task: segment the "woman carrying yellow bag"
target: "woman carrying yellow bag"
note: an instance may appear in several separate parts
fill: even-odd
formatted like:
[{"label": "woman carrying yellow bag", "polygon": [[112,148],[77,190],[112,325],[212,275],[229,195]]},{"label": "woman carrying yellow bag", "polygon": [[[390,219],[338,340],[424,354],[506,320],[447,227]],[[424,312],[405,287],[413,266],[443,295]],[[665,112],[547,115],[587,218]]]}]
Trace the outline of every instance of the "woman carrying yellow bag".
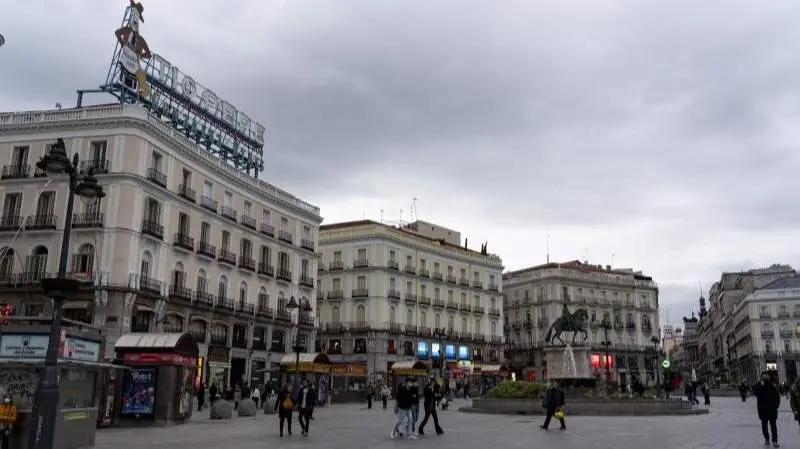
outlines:
[{"label": "woman carrying yellow bag", "polygon": [[563,407],[565,404],[565,393],[553,382],[545,393],[544,398],[543,405],[546,411],[546,416],[544,424],[540,426],[542,429],[547,430],[551,420],[554,417],[559,420],[561,426],[559,430],[566,431],[566,426],[564,416]]}]

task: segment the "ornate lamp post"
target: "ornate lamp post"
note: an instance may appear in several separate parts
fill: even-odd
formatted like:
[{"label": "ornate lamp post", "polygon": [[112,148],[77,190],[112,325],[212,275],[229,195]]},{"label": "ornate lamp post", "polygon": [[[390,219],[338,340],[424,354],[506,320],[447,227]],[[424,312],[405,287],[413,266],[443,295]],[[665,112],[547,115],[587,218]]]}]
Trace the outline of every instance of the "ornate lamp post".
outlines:
[{"label": "ornate lamp post", "polygon": [[610,386],[610,358],[609,354],[611,349],[612,343],[609,339],[608,334],[612,327],[612,326],[608,319],[604,318],[601,323],[600,327],[604,332],[604,340],[600,343],[604,350],[604,358],[603,363],[605,366],[606,380],[606,384]]},{"label": "ornate lamp post", "polygon": [[433,332],[433,336],[437,343],[439,348],[439,354],[440,370],[440,374],[443,384],[445,380],[445,371],[446,369],[444,357],[444,349],[442,345],[442,340],[447,339],[446,328],[436,328]]},{"label": "ornate lamp post", "polygon": [[658,335],[654,335],[650,338],[650,342],[653,343],[655,357],[654,364],[655,377],[655,381],[658,386],[659,382],[659,357],[660,353],[659,348],[660,339]]},{"label": "ornate lamp post", "polygon": [[77,152],[70,161],[66,153],[66,146],[63,139],[59,138],[51,147],[50,151],[37,162],[36,167],[52,175],[67,175],[69,183],[65,218],[57,277],[42,279],[42,286],[46,295],[53,298],[53,308],[49,339],[43,371],[36,391],[32,413],[35,421],[31,426],[28,447],[35,449],[53,449],[55,430],[59,403],[59,369],[58,365],[63,305],[79,288],[79,281],[66,277],[70,238],[75,195],[91,199],[99,199],[105,196],[102,188],[98,183],[91,170],[85,173],[79,173],[79,157]]},{"label": "ornate lamp post", "polygon": [[292,296],[286,305],[286,309],[291,313],[296,310],[297,314],[294,326],[295,337],[292,349],[295,353],[295,376],[294,374],[295,381],[299,380],[300,355],[304,349],[304,347],[301,343],[300,334],[300,320],[302,312],[308,312],[312,310],[311,306],[307,302],[303,302],[303,305],[298,303],[294,296]]}]

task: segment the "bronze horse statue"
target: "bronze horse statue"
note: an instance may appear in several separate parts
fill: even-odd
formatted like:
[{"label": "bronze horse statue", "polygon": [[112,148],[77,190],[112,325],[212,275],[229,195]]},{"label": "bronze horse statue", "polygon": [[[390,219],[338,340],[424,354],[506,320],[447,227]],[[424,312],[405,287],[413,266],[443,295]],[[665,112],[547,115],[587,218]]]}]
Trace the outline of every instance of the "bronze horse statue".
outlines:
[{"label": "bronze horse statue", "polygon": [[565,332],[573,332],[572,344],[576,344],[576,338],[579,333],[583,334],[583,343],[588,339],[588,333],[586,329],[586,323],[588,319],[588,313],[586,309],[581,308],[570,314],[566,309],[563,315],[552,323],[545,337],[545,342],[554,344],[557,339],[561,344],[565,344],[560,335]]}]

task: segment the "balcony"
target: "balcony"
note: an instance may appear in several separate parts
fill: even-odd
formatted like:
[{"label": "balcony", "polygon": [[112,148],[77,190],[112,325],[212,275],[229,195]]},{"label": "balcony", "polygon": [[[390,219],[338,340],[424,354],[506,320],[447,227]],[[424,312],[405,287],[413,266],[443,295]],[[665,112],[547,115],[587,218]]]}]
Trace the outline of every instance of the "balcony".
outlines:
[{"label": "balcony", "polygon": [[312,277],[306,274],[301,274],[298,282],[300,286],[306,287],[309,288],[314,288],[315,284],[315,279]]},{"label": "balcony", "polygon": [[414,265],[406,264],[404,268],[404,272],[408,274],[416,274],[416,267],[412,266]]},{"label": "balcony", "polygon": [[454,301],[448,301],[446,304],[446,308],[449,310],[457,311],[458,309],[458,303],[457,303]]},{"label": "balcony", "polygon": [[169,299],[172,301],[191,302],[193,294],[192,290],[181,285],[171,285],[169,288]]},{"label": "balcony", "polygon": [[353,262],[353,268],[355,269],[368,268],[369,264],[368,259],[364,258],[362,259],[358,259]]},{"label": "balcony", "polygon": [[238,300],[236,311],[240,313],[247,315],[255,315],[256,306],[255,305],[242,300]]},{"label": "balcony", "polygon": [[174,240],[173,242],[174,246],[185,249],[190,251],[194,251],[194,239],[186,233],[179,233],[174,234]]},{"label": "balcony", "polygon": [[343,271],[344,267],[344,265],[343,261],[339,260],[340,261],[334,261],[329,263],[329,271]]},{"label": "balcony", "polygon": [[273,317],[275,314],[275,310],[268,306],[266,302],[261,302],[261,300],[258,301],[260,301],[257,307],[256,312],[257,315],[263,317]]},{"label": "balcony", "polygon": [[387,263],[387,268],[390,270],[399,271],[399,263],[395,260],[389,260]]},{"label": "balcony", "polygon": [[214,299],[213,295],[205,291],[195,291],[195,303],[198,307],[207,309],[211,309],[214,303]]},{"label": "balcony", "polygon": [[459,278],[458,284],[463,287],[469,287],[470,284],[468,279],[466,277],[463,277]]},{"label": "balcony", "polygon": [[141,233],[155,238],[163,241],[164,231],[164,226],[157,221],[148,219],[144,219],[142,223]]},{"label": "balcony", "polygon": [[398,300],[400,299],[401,295],[400,291],[396,290],[392,290],[390,289],[387,293],[387,298]]},{"label": "balcony", "polygon": [[280,230],[278,233],[278,240],[291,244],[293,244],[293,237],[292,233],[284,230]]},{"label": "balcony", "polygon": [[234,222],[237,222],[237,213],[232,207],[226,206],[222,206],[220,209],[220,215],[224,218],[226,218]]},{"label": "balcony", "polygon": [[472,306],[469,304],[461,304],[459,307],[459,311],[461,312],[470,313],[472,312]]},{"label": "balcony", "polygon": [[443,281],[443,274],[440,272],[435,271],[432,273],[432,277],[434,280]]},{"label": "balcony", "polygon": [[196,194],[195,190],[184,184],[179,184],[177,191],[177,195],[193,203],[197,202],[196,201]]},{"label": "balcony", "polygon": [[315,250],[315,246],[313,240],[307,239],[301,239],[300,247],[303,249],[314,252],[313,251]]},{"label": "balcony", "polygon": [[261,262],[258,266],[258,274],[268,276],[273,278],[275,274],[275,270],[274,266],[270,265],[271,264]]},{"label": "balcony", "polygon": [[283,321],[288,323],[291,322],[291,316],[287,309],[279,309],[277,310],[276,311],[275,318],[280,321]]},{"label": "balcony", "polygon": [[457,283],[456,278],[454,275],[447,275],[446,278],[446,282],[450,284],[454,284],[455,285]]},{"label": "balcony", "polygon": [[790,313],[787,311],[781,311],[777,314],[779,318],[786,318],[790,317]]},{"label": "balcony", "polygon": [[369,297],[369,290],[365,288],[357,288],[352,290],[351,297],[354,298],[365,298]]},{"label": "balcony", "polygon": [[232,312],[235,308],[235,303],[231,299],[222,296],[218,296],[214,304],[214,308],[220,310]]},{"label": "balcony", "polygon": [[166,187],[167,183],[167,178],[165,174],[161,172],[158,168],[152,167],[147,170],[147,178],[152,182],[162,187]]},{"label": "balcony", "polygon": [[410,293],[406,293],[405,298],[405,303],[408,305],[416,305],[417,301],[417,295]]},{"label": "balcony", "polygon": [[497,308],[490,308],[489,313],[490,316],[495,317],[499,317],[500,315],[500,310]]},{"label": "balcony", "polygon": [[7,165],[3,166],[2,170],[2,174],[0,175],[0,179],[18,179],[29,178],[31,170],[31,165],[17,164],[12,165]]},{"label": "balcony", "polygon": [[241,269],[249,271],[254,272],[256,267],[256,263],[254,259],[250,257],[244,255],[239,257],[239,261],[238,265]]},{"label": "balcony", "polygon": [[431,297],[421,296],[419,298],[419,304],[423,306],[430,306],[431,304]]},{"label": "balcony", "polygon": [[292,272],[286,269],[279,269],[276,276],[276,279],[280,281],[288,282],[292,283]]},{"label": "balcony", "polygon": [[773,338],[775,334],[774,335],[774,331],[770,330],[762,330],[761,332],[761,336],[764,338]]},{"label": "balcony", "polygon": [[52,230],[56,229],[56,225],[57,217],[52,214],[39,214],[26,217],[26,224],[25,226],[26,230]]},{"label": "balcony", "polygon": [[236,266],[236,255],[230,251],[224,248],[220,248],[217,255],[219,263],[224,263],[232,266]]},{"label": "balcony", "polygon": [[483,315],[485,314],[485,307],[483,306],[474,306],[473,311],[474,314]]},{"label": "balcony", "polygon": [[241,224],[246,227],[251,229],[254,230],[256,229],[256,219],[252,217],[246,215],[242,215],[241,218]]},{"label": "balcony", "polygon": [[104,223],[104,214],[100,212],[89,212],[87,213],[81,213],[73,214],[72,220],[72,224],[73,228],[86,228],[103,227]]},{"label": "balcony", "polygon": [[489,283],[488,288],[488,290],[497,292],[499,289],[498,285],[494,283]]},{"label": "balcony", "polygon": [[217,214],[218,208],[218,202],[210,196],[202,195],[200,205],[204,208]]},{"label": "balcony", "polygon": [[[781,329],[779,332],[780,337],[783,338],[792,338],[793,333],[792,330],[788,329]],[[762,334],[763,336],[763,331]]]},{"label": "balcony", "polygon": [[140,290],[144,292],[149,293],[160,296],[162,292],[162,283],[159,281],[151,278],[147,276],[140,276],[138,284]]},{"label": "balcony", "polygon": [[440,299],[434,299],[432,302],[432,307],[434,308],[443,309],[445,306],[445,301]]},{"label": "balcony", "polygon": [[339,300],[343,299],[343,290],[330,290],[332,291],[328,291],[326,296],[327,300]]},{"label": "balcony", "polygon": [[198,243],[197,254],[214,259],[216,256],[216,247],[209,243],[202,240]]},{"label": "balcony", "polygon": [[275,231],[274,226],[271,225],[266,223],[261,223],[259,230],[262,234],[269,236],[274,238],[275,234]]},{"label": "balcony", "polygon": [[22,223],[22,217],[17,215],[4,215],[0,217],[0,230],[4,231],[17,230],[21,227]]},{"label": "balcony", "polygon": [[425,278],[429,278],[430,276],[430,271],[424,268],[420,268],[418,274],[421,277]]},{"label": "balcony", "polygon": [[85,172],[92,171],[92,173],[96,175],[103,174],[108,174],[110,170],[110,161],[106,159],[95,159],[89,160],[80,161],[79,168],[81,172]]}]

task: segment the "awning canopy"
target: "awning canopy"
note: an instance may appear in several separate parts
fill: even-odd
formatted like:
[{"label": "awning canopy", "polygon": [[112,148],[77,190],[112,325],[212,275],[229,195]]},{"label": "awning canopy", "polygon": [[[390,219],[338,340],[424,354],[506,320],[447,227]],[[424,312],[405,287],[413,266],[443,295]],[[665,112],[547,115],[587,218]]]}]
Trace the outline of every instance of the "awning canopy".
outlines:
[{"label": "awning canopy", "polygon": [[[111,363],[101,362],[85,361],[73,359],[60,359],[58,361],[59,366],[76,366],[98,368],[124,369],[126,370],[131,368],[125,366]],[[44,359],[40,358],[4,358],[0,360],[0,366],[7,365],[21,365],[40,366],[44,364]]]},{"label": "awning canopy", "polygon": [[482,365],[480,368],[480,372],[483,373],[499,372],[504,371],[508,372],[508,368],[506,365],[494,364],[492,365]]},{"label": "awning canopy", "polygon": [[399,374],[415,372],[417,375],[421,372],[423,374],[427,372],[428,365],[423,362],[419,361],[405,361],[394,363],[391,367],[391,371],[394,373],[401,373]]},{"label": "awning canopy", "polygon": [[[299,362],[302,364],[330,364],[330,361],[327,355],[323,353],[299,353]],[[280,364],[282,366],[291,366],[297,362],[297,354],[287,354],[281,359]]]},{"label": "awning canopy", "polygon": [[115,350],[119,352],[171,352],[185,356],[192,357],[197,357],[199,353],[199,348],[196,340],[190,333],[132,333],[121,336],[115,343]]}]

